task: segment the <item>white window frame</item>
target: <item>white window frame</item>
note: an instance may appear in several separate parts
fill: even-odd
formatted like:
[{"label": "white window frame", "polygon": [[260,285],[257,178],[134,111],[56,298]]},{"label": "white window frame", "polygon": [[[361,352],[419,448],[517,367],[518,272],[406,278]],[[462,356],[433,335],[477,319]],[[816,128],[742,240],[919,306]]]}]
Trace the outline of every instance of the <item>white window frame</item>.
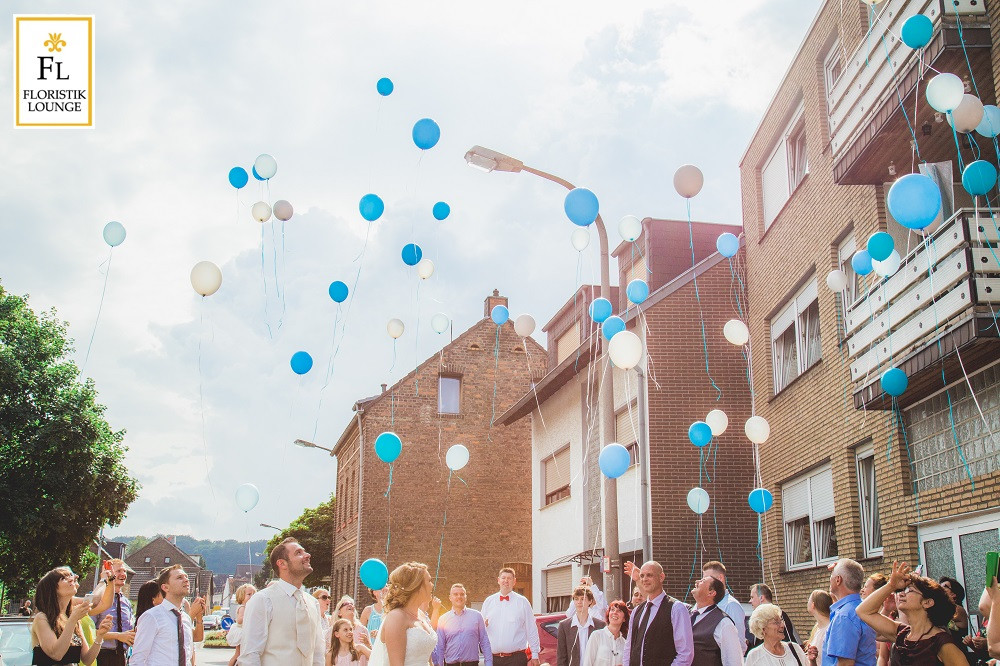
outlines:
[{"label": "white window frame", "polygon": [[[798,570],[819,566],[838,560],[838,552],[826,557],[820,557],[816,526],[828,520],[833,520],[836,534],[836,517],[831,465],[827,464],[791,480],[782,485],[782,512],[786,566],[786,570]],[[793,563],[789,545],[791,533],[788,525],[804,518],[808,519],[810,539],[810,559],[799,563]],[[800,501],[791,501],[792,493],[803,496]]]},{"label": "white window frame", "polygon": [[[856,450],[856,465],[858,488],[858,494],[863,553],[865,557],[879,557],[883,555],[882,534],[879,511],[877,483],[874,448],[871,443]],[[871,467],[871,478],[866,478],[863,467],[869,460]],[[875,539],[877,533],[877,544]]]},{"label": "white window frame", "polygon": [[[438,405],[438,414],[456,415],[461,414],[462,394],[462,377],[459,375],[441,374],[439,377],[438,394],[439,392]],[[443,390],[443,386],[446,380],[454,381],[458,381],[458,392],[457,399],[454,411],[445,409],[451,405],[445,405],[445,394]]]},{"label": "white window frame", "polygon": [[[829,105],[830,98],[834,88],[837,83],[844,74],[845,68],[844,63],[845,61],[844,56],[839,40],[836,40],[824,58],[823,66],[826,91],[826,97]],[[839,75],[834,76],[834,67],[839,62],[841,66]]]},{"label": "white window frame", "polygon": [[853,232],[838,246],[838,268],[847,275],[847,288],[841,292],[841,303],[844,320],[844,333],[846,337],[846,325],[847,311],[858,299],[861,295],[862,287],[861,276],[856,273],[853,267],[852,259],[857,250],[856,239]]},{"label": "white window frame", "polygon": [[[765,230],[769,228],[798,186],[809,172],[808,153],[808,142],[805,130],[804,102],[800,102],[792,116],[791,120],[783,130],[771,152],[760,168],[762,203]],[[775,159],[783,159],[784,163],[785,178],[780,190],[773,193],[778,198],[769,205],[765,177],[765,173]],[[801,151],[795,150],[799,139],[803,145]],[[780,165],[775,164],[775,169]],[[801,168],[797,167],[801,162]]]},{"label": "white window frame", "polygon": [[[804,315],[814,302],[818,303],[818,295],[817,280],[815,275],[789,302],[785,304],[776,316],[772,318],[770,325],[771,329],[772,371],[774,395],[779,393],[796,378],[805,372],[822,358],[822,339],[819,322],[817,318],[816,330],[820,335],[820,354],[810,363],[808,357],[808,345],[805,339],[807,326]],[[790,327],[794,328],[797,359],[796,360],[796,373],[785,381],[781,372],[784,356],[776,343]]]}]

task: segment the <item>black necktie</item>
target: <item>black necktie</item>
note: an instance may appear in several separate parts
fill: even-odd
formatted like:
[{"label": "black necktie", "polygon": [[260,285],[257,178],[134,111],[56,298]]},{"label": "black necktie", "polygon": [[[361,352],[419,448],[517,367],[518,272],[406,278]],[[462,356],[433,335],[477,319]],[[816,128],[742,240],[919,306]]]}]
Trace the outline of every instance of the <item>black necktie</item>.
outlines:
[{"label": "black necktie", "polygon": [[171,610],[177,619],[178,641],[179,666],[186,666],[186,658],[183,625],[180,611],[176,608]]},{"label": "black necktie", "polygon": [[647,601],[638,629],[638,636],[640,640],[640,657],[644,639],[644,637],[653,605],[651,601]]},{"label": "black necktie", "polygon": [[[122,624],[121,599],[121,593],[115,593],[115,598],[117,618],[117,632],[121,634],[123,625]],[[116,652],[121,653],[125,652],[123,644],[120,640],[116,640]]]}]

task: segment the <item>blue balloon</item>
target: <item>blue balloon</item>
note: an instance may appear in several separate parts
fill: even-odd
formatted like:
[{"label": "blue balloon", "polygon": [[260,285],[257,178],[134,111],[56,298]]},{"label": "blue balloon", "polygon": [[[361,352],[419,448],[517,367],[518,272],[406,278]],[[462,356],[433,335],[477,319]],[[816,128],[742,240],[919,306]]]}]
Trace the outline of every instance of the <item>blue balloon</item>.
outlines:
[{"label": "blue balloon", "polygon": [[589,314],[596,323],[602,323],[613,314],[613,306],[609,300],[601,297],[599,297],[592,302],[589,308]]},{"label": "blue balloon", "polygon": [[371,558],[364,561],[359,568],[359,576],[362,583],[371,590],[380,590],[386,586],[389,574],[387,566],[381,561],[375,558]]},{"label": "blue balloon", "polygon": [[290,363],[293,372],[299,375],[304,375],[313,367],[313,359],[306,351],[298,351],[292,355]]},{"label": "blue balloon", "polygon": [[887,206],[894,219],[906,228],[917,230],[923,229],[933,223],[941,209],[942,200],[940,189],[932,179],[922,174],[908,174],[896,180],[890,188],[887,197]]},{"label": "blue balloon", "polygon": [[440,129],[436,122],[428,118],[424,118],[416,122],[412,131],[412,138],[416,146],[422,150],[426,150],[435,146],[438,142],[440,138]]},{"label": "blue balloon", "polygon": [[689,426],[688,434],[689,440],[697,447],[703,447],[709,444],[712,438],[712,433],[711,428],[705,421],[696,421]]},{"label": "blue balloon", "polygon": [[739,240],[733,233],[725,232],[718,237],[716,245],[719,252],[723,257],[731,258],[737,254],[739,247]]},{"label": "blue balloon", "polygon": [[1000,132],[1000,109],[995,105],[984,105],[984,115],[983,119],[975,129],[976,132],[983,136],[990,138],[996,137]]},{"label": "blue balloon", "polygon": [[864,277],[873,271],[872,257],[867,250],[858,250],[853,256],[851,260],[852,267],[857,274]]},{"label": "blue balloon", "polygon": [[756,488],[749,493],[748,502],[751,509],[759,514],[765,513],[773,506],[773,496],[771,492],[764,488]]},{"label": "blue balloon", "polygon": [[110,247],[115,247],[121,244],[125,239],[126,235],[126,231],[123,225],[119,222],[115,221],[111,221],[105,225],[102,234],[105,241]]},{"label": "blue balloon", "polygon": [[619,316],[610,316],[605,319],[601,325],[602,333],[607,340],[611,340],[614,335],[626,329],[625,323]]},{"label": "blue balloon", "polygon": [[419,263],[422,257],[422,250],[418,245],[411,243],[404,246],[401,253],[401,256],[404,263],[409,266],[414,266]]},{"label": "blue balloon", "polygon": [[890,256],[894,248],[894,241],[890,234],[881,231],[872,235],[867,242],[867,251],[871,259],[877,261],[883,261]]},{"label": "blue balloon", "polygon": [[987,194],[996,185],[998,174],[997,168],[991,163],[985,160],[976,160],[967,165],[962,174],[962,183],[967,192],[974,196]]},{"label": "blue balloon", "polygon": [[636,279],[629,282],[626,288],[626,294],[629,301],[635,304],[641,304],[649,297],[649,286],[644,280]]},{"label": "blue balloon", "polygon": [[259,181],[264,181],[265,179],[259,175],[256,169],[253,165],[251,171],[254,178]]},{"label": "blue balloon", "polygon": [[229,171],[228,178],[231,185],[236,189],[240,189],[247,185],[249,177],[245,169],[237,166],[233,168]]},{"label": "blue balloon", "polygon": [[626,447],[618,443],[610,443],[603,448],[599,455],[599,465],[603,474],[609,478],[615,479],[621,477],[627,470],[630,465],[630,456]]},{"label": "blue balloon", "polygon": [[446,219],[450,214],[450,207],[447,203],[442,201],[434,204],[432,211],[434,218],[440,221]]},{"label": "blue balloon", "polygon": [[347,285],[341,281],[335,281],[330,284],[328,292],[332,300],[338,303],[342,303],[347,299],[349,291]]},{"label": "blue balloon", "polygon": [[392,432],[384,432],[376,438],[374,446],[377,457],[384,462],[391,463],[395,461],[401,453],[402,443],[398,435]]},{"label": "blue balloon", "polygon": [[579,226],[588,226],[594,222],[599,212],[599,203],[595,194],[591,191],[585,188],[575,188],[566,195],[564,202],[564,209],[567,216],[573,223]]},{"label": "blue balloon", "polygon": [[901,30],[901,40],[908,46],[913,49],[921,48],[927,45],[931,39],[933,34],[933,24],[930,18],[922,14],[917,14],[907,19],[904,23]]},{"label": "blue balloon", "polygon": [[[378,79],[376,86],[377,92],[384,97],[390,95],[394,89],[394,85],[390,78],[385,77]],[[378,587],[373,589],[379,589]]]},{"label": "blue balloon", "polygon": [[362,197],[359,204],[359,209],[363,218],[370,222],[374,221],[380,218],[384,211],[385,206],[383,200],[377,195],[369,193]]},{"label": "blue balloon", "polygon": [[884,392],[894,397],[899,397],[904,393],[908,385],[908,378],[904,371],[896,367],[892,367],[885,371],[881,378],[881,385]]},{"label": "blue balloon", "polygon": [[503,305],[495,305],[491,311],[491,320],[499,326],[501,326],[509,320],[509,311],[507,307]]}]

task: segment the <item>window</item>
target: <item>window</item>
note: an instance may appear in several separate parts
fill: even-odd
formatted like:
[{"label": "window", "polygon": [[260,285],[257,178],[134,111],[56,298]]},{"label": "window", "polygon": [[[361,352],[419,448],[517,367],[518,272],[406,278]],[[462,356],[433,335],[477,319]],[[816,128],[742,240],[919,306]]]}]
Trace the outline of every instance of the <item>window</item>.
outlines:
[{"label": "window", "polygon": [[775,396],[785,388],[790,382],[820,360],[822,354],[819,321],[817,283],[814,277],[771,321],[772,354]]},{"label": "window", "polygon": [[838,554],[835,519],[832,474],[830,466],[826,466],[792,481],[782,486],[782,507],[787,569],[795,569],[818,565],[835,560]]},{"label": "window", "polygon": [[147,563],[151,563],[151,557],[145,557],[144,562]]},{"label": "window", "polygon": [[638,444],[637,440],[638,422],[637,402],[632,401],[631,405],[623,409],[616,414],[616,422],[615,441],[624,446],[629,451],[630,459],[630,466],[638,463]]},{"label": "window", "polygon": [[858,450],[856,454],[856,459],[863,546],[865,557],[882,556],[882,536],[878,508],[878,502],[875,469],[875,459],[873,446],[869,445]]},{"label": "window", "polygon": [[572,574],[572,565],[544,571],[546,603],[546,613],[558,613],[565,612],[572,602],[573,579]]},{"label": "window", "polygon": [[800,105],[791,122],[781,134],[773,151],[766,161],[761,172],[765,229],[770,226],[793,192],[808,172],[808,160],[803,106]]},{"label": "window", "polygon": [[841,293],[842,307],[842,313],[846,325],[846,319],[847,309],[861,296],[862,282],[862,277],[853,270],[852,258],[857,249],[855,237],[853,233],[842,242],[838,249],[838,267],[847,275],[847,288]]},{"label": "window", "polygon": [[439,413],[450,414],[456,414],[460,413],[461,378],[453,376],[439,376]]},{"label": "window", "polygon": [[573,322],[570,328],[561,335],[557,340],[557,364],[561,363],[578,349],[580,345],[580,337],[579,322]]},{"label": "window", "polygon": [[833,89],[843,73],[843,53],[839,41],[833,44],[824,61],[824,72],[828,104],[831,99]]},{"label": "window", "polygon": [[164,560],[164,565],[170,564],[171,558],[169,557],[165,557]]},{"label": "window", "polygon": [[543,467],[543,480],[544,506],[570,496],[570,449],[568,445],[559,451],[545,458],[542,463]]}]

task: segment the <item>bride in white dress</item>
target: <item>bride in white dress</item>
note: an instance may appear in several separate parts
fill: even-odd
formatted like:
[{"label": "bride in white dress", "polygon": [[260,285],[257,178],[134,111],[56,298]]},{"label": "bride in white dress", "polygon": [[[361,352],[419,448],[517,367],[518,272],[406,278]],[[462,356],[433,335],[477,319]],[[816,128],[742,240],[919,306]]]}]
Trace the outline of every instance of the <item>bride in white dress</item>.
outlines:
[{"label": "bride in white dress", "polygon": [[420,607],[431,600],[433,584],[427,565],[411,562],[399,566],[390,574],[387,591],[383,598],[385,613],[381,627],[374,644],[369,666],[427,666],[437,642],[437,634],[420,613]]}]

